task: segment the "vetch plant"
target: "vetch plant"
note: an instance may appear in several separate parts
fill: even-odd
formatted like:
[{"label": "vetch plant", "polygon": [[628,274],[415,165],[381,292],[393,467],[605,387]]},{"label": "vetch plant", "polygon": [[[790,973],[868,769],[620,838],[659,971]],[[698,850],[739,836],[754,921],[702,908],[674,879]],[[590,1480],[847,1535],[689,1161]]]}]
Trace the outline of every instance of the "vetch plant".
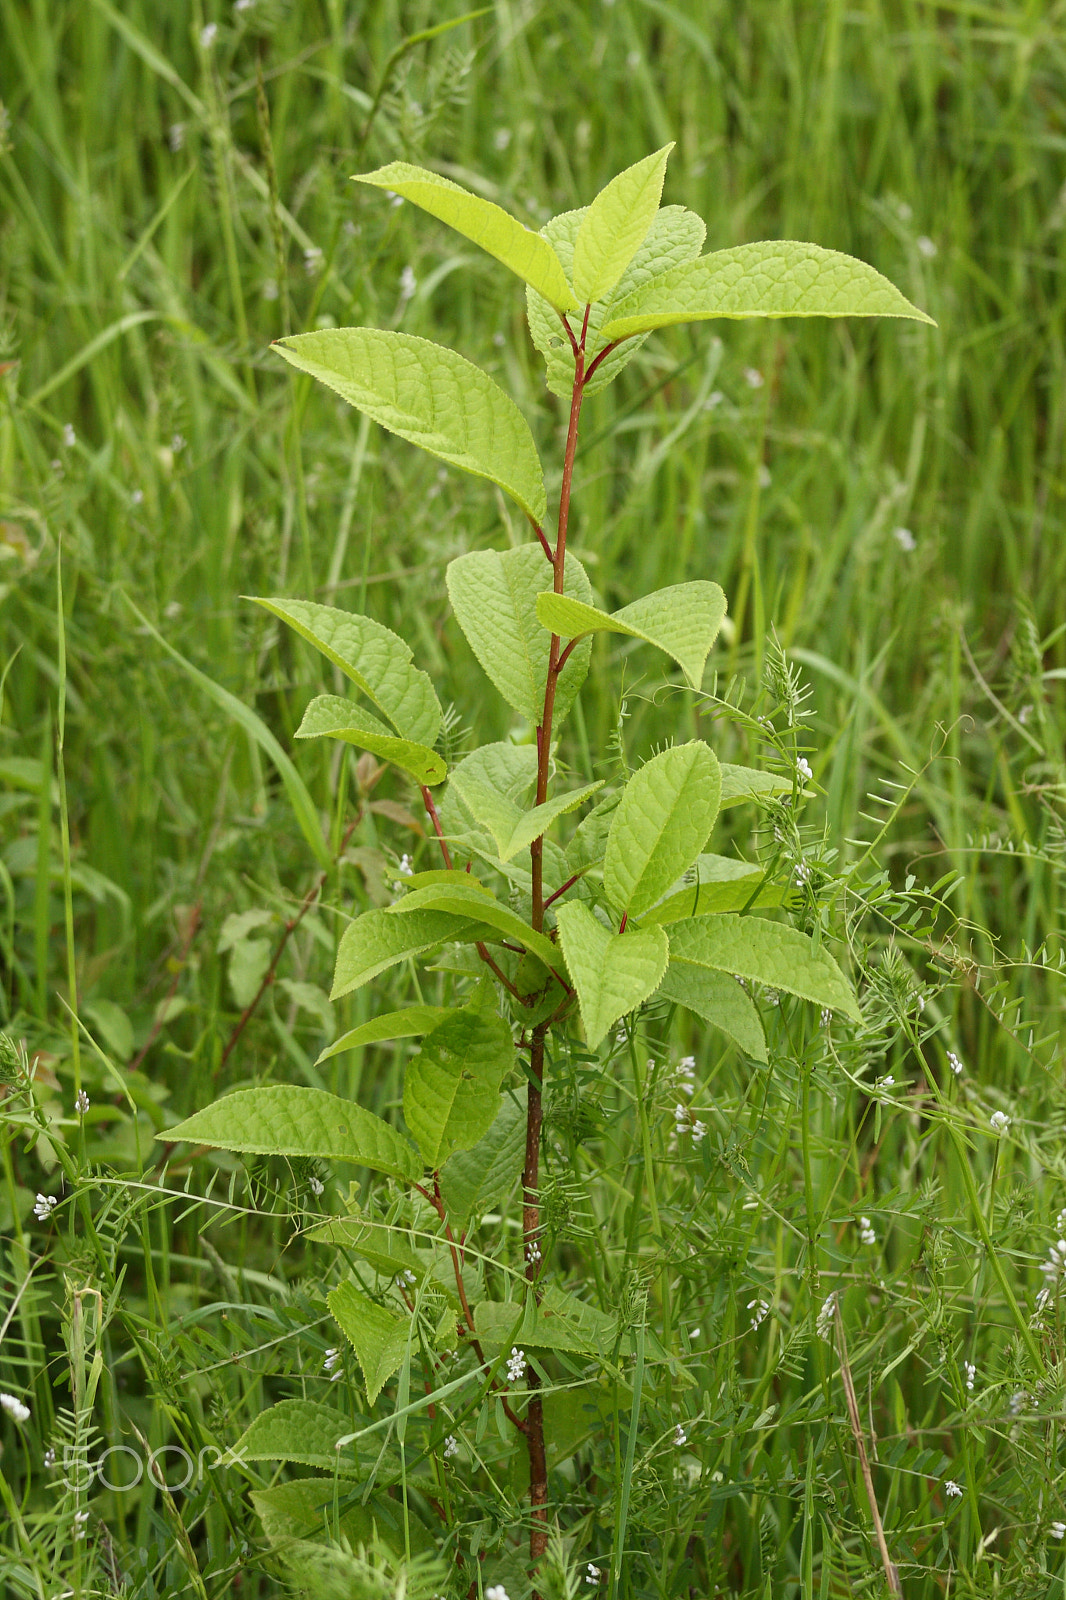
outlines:
[{"label": "vetch plant", "polygon": [[[660,206],[669,145],[619,175],[585,208],[559,215],[535,234],[497,206],[426,170],[396,162],[357,180],[420,207],[481,247],[525,282],[529,331],[545,362],[547,387],[569,406],[559,492],[550,523],[543,470],[526,419],[493,379],[457,352],[402,331],[334,327],[279,340],[277,353],[394,434],[504,491],[527,518],[533,537],[518,547],[469,551],[449,564],[446,584],[454,616],[485,674],[528,730],[528,738],[484,744],[451,764],[442,753],[444,717],[432,682],[402,638],[369,617],[294,598],[258,602],[321,652],[351,683],[353,695],[321,694],[308,705],[297,737],[342,740],[395,767],[420,791],[440,864],[415,872],[405,854],[396,902],[355,916],[339,940],[332,999],[350,995],[406,962],[443,967],[444,1004],[411,1003],[350,1030],[325,1055],[384,1040],[422,1039],[403,1076],[403,1128],[319,1088],[270,1086],[237,1090],[165,1136],[260,1155],[352,1163],[382,1175],[394,1195],[387,1220],[355,1210],[311,1230],[358,1264],[329,1294],[329,1306],[360,1366],[370,1411],[398,1373],[391,1440],[404,1486],[402,1547],[412,1551],[412,1522],[439,1517],[432,1539],[462,1567],[470,1558],[448,1528],[458,1409],[474,1404],[476,1448],[485,1461],[487,1412],[494,1410],[503,1451],[525,1456],[512,1481],[528,1484],[528,1550],[535,1570],[549,1543],[551,1437],[543,1390],[558,1371],[577,1376],[621,1436],[636,1427],[644,1369],[643,1306],[594,1305],[558,1282],[542,1177],[544,1098],[552,1065],[578,1050],[586,1079],[607,1078],[621,1042],[634,1050],[632,1019],[654,995],[695,1014],[758,1064],[768,1057],[756,996],[765,988],[860,1021],[854,989],[825,945],[776,915],[796,886],[767,886],[765,872],[709,849],[720,810],[750,798],[794,798],[814,773],[804,756],[786,778],[722,762],[701,738],[662,749],[605,795],[606,779],[571,788],[561,779],[558,734],[589,672],[593,635],[614,634],[666,653],[694,695],[727,611],[724,591],[709,577],[673,585],[607,612],[568,539],[583,400],[612,381],[654,330],[717,318],[839,316],[927,318],[867,264],[806,242],[759,242],[701,255],[706,227],[682,205]],[[382,1437],[375,1424],[355,1434],[341,1410],[289,1400],[258,1418],[241,1443],[251,1459],[268,1458],[267,1434],[286,1432],[289,1460],[321,1464],[323,1438],[340,1473],[365,1477],[362,1437],[374,1460]],[[499,1206],[521,1171],[521,1255],[481,1237],[480,1220]],[[421,1418],[433,1474],[409,1497],[403,1461],[408,1424]],[[679,1102],[675,1122],[691,1148],[705,1139],[706,1124]],[[612,1594],[622,1570],[628,1486],[616,1516]],[[396,1504],[377,1498],[380,1528],[392,1524]],[[693,1094],[693,1061],[684,1061],[680,1092]],[[770,1307],[760,1298],[749,1305],[756,1328]],[[256,1501],[279,1525],[271,1490]],[[631,1383],[622,1363],[627,1342],[635,1359]],[[688,1440],[680,1422],[669,1436],[678,1448]]]}]

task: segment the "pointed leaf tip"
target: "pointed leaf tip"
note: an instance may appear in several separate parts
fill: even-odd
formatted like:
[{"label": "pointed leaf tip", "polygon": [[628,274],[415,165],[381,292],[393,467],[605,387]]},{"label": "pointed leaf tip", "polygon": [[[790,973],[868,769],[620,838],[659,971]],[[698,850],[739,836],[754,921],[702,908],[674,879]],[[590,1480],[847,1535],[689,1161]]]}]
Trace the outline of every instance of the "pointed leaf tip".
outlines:
[{"label": "pointed leaf tip", "polygon": [[668,157],[674,146],[670,143],[619,174],[599,193],[588,208],[575,241],[573,272],[574,291],[581,303],[598,301],[617,284],[642,243],[659,208]]}]

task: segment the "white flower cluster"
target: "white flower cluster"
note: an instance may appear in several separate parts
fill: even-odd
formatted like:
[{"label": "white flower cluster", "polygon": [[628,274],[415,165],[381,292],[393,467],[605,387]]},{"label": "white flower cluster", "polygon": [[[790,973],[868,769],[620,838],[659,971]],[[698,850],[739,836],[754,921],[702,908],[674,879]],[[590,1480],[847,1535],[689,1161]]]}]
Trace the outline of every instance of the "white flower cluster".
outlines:
[{"label": "white flower cluster", "polygon": [[526,1259],[528,1264],[535,1266],[540,1264],[542,1259],[542,1254],[540,1246],[536,1241],[532,1241],[527,1245],[526,1252]]},{"label": "white flower cluster", "polygon": [[965,1384],[967,1391],[972,1392],[974,1388],[976,1372],[976,1367],[973,1362],[964,1362]]},{"label": "white flower cluster", "polygon": [[89,1108],[90,1102],[89,1097],[85,1090],[79,1090],[75,1100],[75,1109],[77,1114],[83,1117]]},{"label": "white flower cluster", "polygon": [[686,1432],[681,1424],[677,1424],[674,1429],[673,1440],[675,1447],[680,1448],[688,1442],[688,1437]]},{"label": "white flower cluster", "polygon": [[591,1562],[588,1562],[585,1579],[586,1584],[593,1585],[597,1584],[601,1576],[601,1569]]},{"label": "white flower cluster", "polygon": [[690,1132],[694,1144],[698,1144],[705,1138],[707,1131],[706,1124],[697,1119],[693,1118],[690,1108],[678,1102],[674,1110],[675,1134],[684,1131]]},{"label": "white flower cluster", "polygon": [[459,1451],[459,1443],[457,1439],[454,1435],[450,1434],[445,1438],[444,1449],[444,1456],[447,1460],[457,1455]]},{"label": "white flower cluster", "polygon": [[837,1299],[836,1291],[832,1291],[827,1297],[823,1303],[816,1320],[816,1335],[828,1343],[830,1339],[834,1321]]},{"label": "white flower cluster", "polygon": [[33,1210],[34,1216],[41,1221],[47,1221],[50,1217],[58,1202],[58,1197],[50,1196],[38,1192]]},{"label": "white flower cluster", "polygon": [[953,1073],[956,1077],[961,1077],[963,1070],[963,1066],[961,1060],[955,1052],[949,1051],[947,1054],[947,1063]]},{"label": "white flower cluster", "polygon": [[493,1585],[485,1590],[485,1600],[509,1600],[509,1595],[503,1585]]},{"label": "white flower cluster", "polygon": [[798,757],[796,764],[796,768],[797,774],[803,782],[808,782],[812,780],[813,776],[813,770],[808,760],[804,757]]},{"label": "white flower cluster", "polygon": [[804,887],[810,882],[811,874],[811,870],[809,865],[805,860],[801,860],[796,865],[794,869],[793,878],[794,882],[797,887]]},{"label": "white flower cluster", "polygon": [[676,1071],[677,1088],[682,1093],[691,1098],[695,1089],[695,1057],[690,1055],[682,1058],[678,1064]]},{"label": "white flower cluster", "polygon": [[331,1382],[336,1381],[343,1376],[343,1368],[339,1365],[340,1359],[340,1351],[335,1347],[329,1347],[326,1351],[323,1365],[325,1372],[329,1374]]},{"label": "white flower cluster", "polygon": [[1054,1521],[1049,1526],[1049,1536],[1060,1541],[1066,1536],[1066,1522],[1060,1521]]},{"label": "white flower cluster", "polygon": [[962,1497],[964,1491],[961,1485],[954,1480],[950,1480],[945,1481],[944,1488],[945,1494],[950,1498],[958,1498]]},{"label": "white flower cluster", "polygon": [[83,1510],[75,1513],[74,1518],[74,1522],[73,1537],[77,1540],[85,1537],[87,1530],[86,1523],[87,1525],[90,1515],[89,1510]]},{"label": "white flower cluster", "polygon": [[752,1313],[751,1318],[751,1327],[754,1332],[759,1327],[771,1310],[771,1303],[763,1298],[757,1297],[747,1303],[747,1310]]},{"label": "white flower cluster", "polygon": [[526,1366],[525,1352],[513,1346],[507,1364],[506,1371],[509,1382],[514,1383],[521,1381],[525,1374]]},{"label": "white flower cluster", "polygon": [[404,853],[399,864],[398,871],[401,876],[409,877],[413,875],[413,869],[409,855]]},{"label": "white flower cluster", "polygon": [[861,1243],[868,1246],[874,1246],[877,1242],[877,1237],[872,1225],[871,1220],[868,1216],[863,1215],[859,1217],[860,1239]]},{"label": "white flower cluster", "polygon": [[14,1395],[5,1392],[0,1394],[0,1407],[18,1423],[22,1423],[28,1420],[30,1416],[30,1409]]},{"label": "white flower cluster", "polygon": [[1010,1125],[1011,1119],[1007,1114],[1001,1111],[996,1111],[991,1114],[990,1119],[990,1124],[994,1132],[1001,1137],[1006,1133]]}]

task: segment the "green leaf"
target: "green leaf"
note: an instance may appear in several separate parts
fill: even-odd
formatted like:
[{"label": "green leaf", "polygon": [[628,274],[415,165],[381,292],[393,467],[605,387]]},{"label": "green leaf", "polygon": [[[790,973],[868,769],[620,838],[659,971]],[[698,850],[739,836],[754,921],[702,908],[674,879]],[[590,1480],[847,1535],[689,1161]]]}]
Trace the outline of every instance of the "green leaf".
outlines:
[{"label": "green leaf", "polygon": [[425,169],[398,161],[370,173],[355,175],[353,180],[394,192],[433,215],[482,248],[526,282],[559,311],[577,309],[578,303],[555,253],[546,239],[525,227],[502,208],[467,191],[451,181]]},{"label": "green leaf", "polygon": [[335,1449],[337,1440],[351,1432],[350,1418],[331,1408],[305,1399],[287,1399],[273,1405],[258,1415],[233,1447],[236,1458],[248,1461],[280,1460],[292,1462],[330,1472],[350,1473],[358,1471],[358,1463]]},{"label": "green leaf", "polygon": [[552,1283],[545,1290],[539,1306],[532,1295],[525,1303],[484,1301],[474,1307],[475,1330],[490,1360],[514,1343],[524,1348],[559,1350],[581,1355],[605,1356],[612,1350],[618,1336],[618,1317],[598,1310]]},{"label": "green leaf", "polygon": [[672,925],[670,936],[671,964],[696,966],[733,974],[780,989],[825,1007],[842,1012],[857,1023],[863,1020],[852,987],[824,946],[816,946],[808,936],[788,926],[753,917],[726,913],[718,915],[702,915]]},{"label": "green leaf", "polygon": [[765,1039],[757,1008],[732,975],[683,961],[675,961],[671,949],[671,960],[659,990],[660,997],[673,1001],[720,1029],[754,1060],[764,1064],[767,1060]]},{"label": "green leaf", "polygon": [[587,209],[575,242],[573,266],[574,293],[581,304],[600,300],[617,284],[646,236],[660,204],[667,160],[674,146],[672,142],[618,175],[599,193]]},{"label": "green leaf", "polygon": [[578,901],[560,904],[556,918],[564,956],[575,987],[589,1047],[595,1049],[611,1027],[622,1016],[634,1010],[656,990],[666,969],[669,947],[666,933],[659,927],[628,929],[619,935],[604,928],[591,911]]},{"label": "green leaf", "polygon": [[412,653],[405,641],[389,629],[367,617],[308,601],[258,598],[254,601],[279,618],[336,665],[375,705],[403,739],[430,746],[437,740],[442,720],[441,708],[428,674],[412,666]]},{"label": "green leaf", "polygon": [[706,843],[719,810],[721,781],[716,757],[702,741],[695,741],[663,751],[635,773],[626,785],[611,824],[604,861],[604,890],[613,907],[638,917],[668,891],[697,859]]},{"label": "green leaf", "polygon": [[340,940],[330,1000],[334,1000],[360,987],[406,957],[423,953],[441,943],[461,939],[471,926],[469,913],[449,914],[443,909],[428,910],[399,919],[390,915],[392,908],[367,911],[349,924]]},{"label": "green leaf", "polygon": [[694,866],[695,880],[656,905],[643,915],[645,921],[665,925],[701,914],[781,906],[787,891],[781,885],[768,884],[761,888],[765,875],[763,869],[755,865],[715,855],[701,854]]},{"label": "green leaf", "polygon": [[[591,379],[585,383],[586,396],[606,387],[641,347],[648,335],[631,339],[604,355],[608,342],[601,333],[617,302],[653,278],[699,256],[707,233],[703,220],[682,206],[672,206],[659,209],[644,241],[612,293],[591,307],[586,334],[586,370],[603,354]],[[574,355],[555,308],[527,287],[527,318],[533,342],[546,361],[548,390],[569,402],[574,378]],[[557,215],[544,226],[543,235],[551,243],[567,271],[572,269],[574,246],[587,208]]]},{"label": "green leaf", "polygon": [[[476,823],[488,829],[496,843],[501,861],[508,861],[544,834],[556,818],[574,809],[602,786],[602,780],[579,790],[556,796],[537,807],[525,810],[492,782],[486,771],[488,763],[468,757],[453,770],[452,786]],[[480,757],[483,752],[477,751],[473,756]]]},{"label": "green leaf", "polygon": [[[720,763],[722,782],[722,808],[755,799],[773,799],[792,792],[792,780],[780,775],[733,764]],[[800,793],[807,794],[811,792],[801,789]]]},{"label": "green leaf", "polygon": [[410,1319],[398,1317],[360,1292],[350,1280],[346,1280],[329,1293],[327,1300],[330,1310],[352,1348],[363,1374],[368,1403],[372,1405],[385,1384],[403,1364],[410,1338]]},{"label": "green leaf", "polygon": [[726,613],[726,598],[720,586],[712,582],[698,581],[668,587],[629,604],[613,614],[553,592],[539,592],[536,605],[538,619],[545,629],[568,639],[599,631],[608,631],[643,640],[663,650],[679,664],[692,687],[699,690],[706,661]]},{"label": "green leaf", "polygon": [[[336,1515],[337,1492],[330,1477],[298,1478],[252,1492],[250,1498],[262,1524],[267,1542],[285,1553],[297,1539],[315,1539],[320,1550],[324,1541],[341,1535],[353,1549],[379,1540],[402,1557],[408,1546],[413,1554],[433,1551],[435,1544],[421,1520],[411,1517],[405,1530],[401,1506],[383,1493],[373,1495],[366,1503],[358,1501]],[[378,1472],[376,1481],[381,1482],[384,1474]],[[375,1463],[369,1462],[363,1470],[369,1470]]]},{"label": "green leaf", "polygon": [[566,858],[570,874],[581,872],[602,863],[611,825],[623,792],[619,789],[600,801],[580,823],[567,847]]},{"label": "green leaf", "polygon": [[382,1276],[395,1277],[410,1274],[411,1280],[420,1281],[426,1277],[426,1268],[407,1243],[403,1234],[399,1229],[355,1215],[329,1218],[314,1227],[304,1230],[300,1236],[308,1241],[332,1244],[365,1260]]},{"label": "green leaf", "polygon": [[495,1117],[488,1130],[470,1150],[455,1152],[440,1170],[440,1190],[454,1234],[464,1231],[476,1210],[483,1211],[498,1205],[519,1177],[523,1167],[526,1137],[526,1094],[524,1090],[519,1094],[506,1094],[501,1097]]},{"label": "green leaf", "polygon": [[764,241],[718,251],[670,271],[615,304],[611,319],[602,332],[608,340],[619,339],[676,323],[721,318],[809,316],[882,316],[910,318],[935,325],[932,318],[912,305],[890,282],[865,263],[847,255],[809,243],[793,241]]},{"label": "green leaf", "polygon": [[328,872],[333,866],[331,853],[324,838],[317,809],[307,788],[288,755],[284,751],[273,734],[253,711],[235,696],[201,672],[164,639],[138,608],[126,597],[127,603],[143,628],[181,667],[188,677],[202,688],[259,746],[273,763],[283,783],[299,827],[321,867]]},{"label": "green leaf", "polygon": [[405,1119],[418,1144],[426,1165],[435,1171],[456,1151],[470,1149],[490,1128],[496,1116],[500,1083],[514,1063],[514,1045],[508,1025],[496,1014],[469,1008],[445,1020],[424,1039],[420,1054],[408,1063],[405,1073],[403,1102]]},{"label": "green leaf", "polygon": [[421,1177],[423,1169],[414,1150],[404,1138],[380,1118],[352,1102],[308,1086],[276,1085],[237,1090],[181,1123],[161,1131],[156,1137],[172,1142],[178,1140],[255,1154],[349,1162],[412,1181]]},{"label": "green leaf", "polygon": [[364,1047],[369,1044],[416,1036],[429,1032],[457,1008],[423,1005],[416,1005],[393,1012],[380,1015],[347,1032],[322,1052],[316,1060],[316,1065],[347,1050]]},{"label": "green leaf", "polygon": [[514,401],[483,371],[457,353],[421,338],[390,330],[363,328],[337,328],[291,336],[271,346],[289,363],[319,379],[380,425],[454,466],[498,484],[539,525],[544,519],[547,505],[542,471],[530,430]]},{"label": "green leaf", "polygon": [[[547,937],[533,931],[517,913],[502,905],[486,891],[473,886],[439,884],[409,892],[381,914],[403,923],[410,917],[447,913],[456,918],[470,918],[470,927],[482,924],[517,941],[556,971],[563,969],[558,950]],[[366,913],[355,926],[377,913]],[[479,939],[484,935],[478,931],[474,936]]]},{"label": "green leaf", "polygon": [[320,695],[310,701],[295,738],[326,736],[342,740],[369,751],[406,772],[420,785],[434,786],[444,782],[448,772],[445,761],[428,746],[394,736],[386,726],[347,699],[333,695]]},{"label": "green leaf", "polygon": [[[449,563],[445,579],[454,614],[483,670],[510,705],[535,726],[541,722],[550,644],[536,618],[536,597],[551,569],[539,544],[529,544],[502,552],[490,551],[472,552]],[[556,683],[555,724],[559,727],[587,674],[592,644],[586,642],[575,647]],[[574,556],[567,555],[565,566],[565,593],[585,602],[591,601],[592,591],[584,569]]]}]

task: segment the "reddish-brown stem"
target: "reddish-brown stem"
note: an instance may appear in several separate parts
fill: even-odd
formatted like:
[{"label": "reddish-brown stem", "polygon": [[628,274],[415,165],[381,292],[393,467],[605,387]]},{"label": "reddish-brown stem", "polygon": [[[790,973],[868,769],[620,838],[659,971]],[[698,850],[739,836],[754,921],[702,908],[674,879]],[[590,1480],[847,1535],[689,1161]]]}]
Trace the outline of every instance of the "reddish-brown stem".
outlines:
[{"label": "reddish-brown stem", "polygon": [[554,562],[554,552],[544,533],[542,528],[534,519],[530,518],[531,524],[540,542],[546,556],[549,562]]},{"label": "reddish-brown stem", "polygon": [[502,970],[489,953],[483,942],[479,941],[475,945],[479,955],[497,979],[513,997],[523,1003],[527,1003],[515,986]]},{"label": "reddish-brown stem", "polygon": [[621,919],[619,927],[619,934],[624,933],[627,924],[628,916],[628,912],[624,912]]},{"label": "reddish-brown stem", "polygon": [[443,835],[439,817],[429,788],[423,784],[421,791],[425,807],[430,818],[441,849],[446,868],[450,870],[452,864],[449,850]]},{"label": "reddish-brown stem", "polygon": [[570,888],[575,884],[582,875],[581,873],[576,873],[568,879],[544,901],[544,908],[547,909]]},{"label": "reddish-brown stem", "polygon": [[607,345],[602,351],[600,351],[590,365],[584,380],[586,384],[591,380],[599,366],[607,356],[615,350],[623,340],[617,340]]},{"label": "reddish-brown stem", "polygon": [[555,671],[557,675],[561,673],[569,657],[575,646],[579,641],[580,636],[572,638],[560,655],[555,667]]}]

